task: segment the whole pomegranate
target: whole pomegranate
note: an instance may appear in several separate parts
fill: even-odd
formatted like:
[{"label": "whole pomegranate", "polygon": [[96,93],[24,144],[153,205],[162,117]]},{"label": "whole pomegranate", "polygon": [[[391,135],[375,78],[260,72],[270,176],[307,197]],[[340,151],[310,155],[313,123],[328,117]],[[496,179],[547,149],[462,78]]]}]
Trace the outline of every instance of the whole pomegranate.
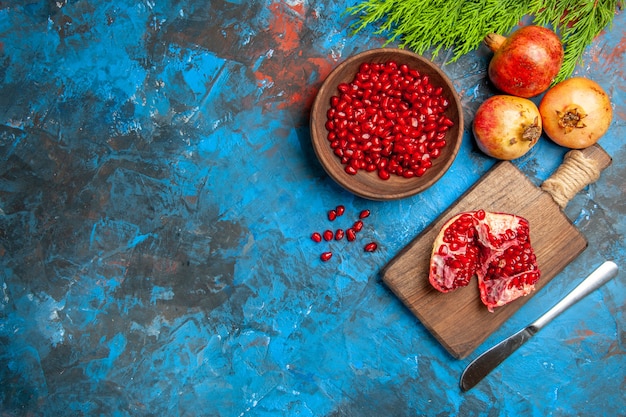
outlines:
[{"label": "whole pomegranate", "polygon": [[440,292],[448,292],[467,285],[473,276],[477,276],[481,300],[492,313],[496,307],[504,305],[533,291],[540,274],[534,251],[531,245],[529,224],[526,219],[512,214],[487,212],[483,210],[458,213],[446,222],[434,242],[430,261],[429,280],[432,286]]},{"label": "whole pomegranate", "polygon": [[543,128],[547,136],[556,143],[567,148],[580,149],[588,147],[594,144],[606,133],[610,126],[613,113],[609,96],[595,81],[582,77],[573,77],[557,84],[546,92],[539,105]]},{"label": "whole pomegranate", "polygon": [[494,53],[488,68],[488,76],[496,88],[508,94],[528,98],[535,96],[547,90],[553,82],[561,67],[563,61],[564,51],[560,38],[552,30],[539,26],[531,25],[522,27],[514,32],[507,38],[495,33],[486,36],[484,42]]},{"label": "whole pomegranate", "polygon": [[524,155],[536,144],[542,133],[542,122],[538,108],[533,102],[525,98],[507,95],[497,95],[489,98],[480,105],[474,117],[472,128],[475,139],[479,148],[486,154],[492,157],[503,160],[510,160],[518,158]]}]

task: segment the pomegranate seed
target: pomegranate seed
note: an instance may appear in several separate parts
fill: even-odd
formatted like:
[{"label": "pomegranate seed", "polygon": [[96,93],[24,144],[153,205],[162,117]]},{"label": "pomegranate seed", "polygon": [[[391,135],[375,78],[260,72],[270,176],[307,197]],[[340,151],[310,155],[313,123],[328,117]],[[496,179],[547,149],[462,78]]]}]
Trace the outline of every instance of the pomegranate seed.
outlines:
[{"label": "pomegranate seed", "polygon": [[337,216],[337,212],[334,210],[330,210],[327,216],[330,221],[334,221],[335,220]]},{"label": "pomegranate seed", "polygon": [[380,179],[386,180],[390,178],[390,174],[389,171],[379,168],[378,175]]},{"label": "pomegranate seed", "polygon": [[345,207],[342,205],[338,205],[335,210],[338,217],[343,215],[345,211]]},{"label": "pomegranate seed", "polygon": [[338,241],[344,238],[344,233],[343,229],[337,229],[334,236],[336,238],[334,239]]},{"label": "pomegranate seed", "polygon": [[359,218],[362,219],[369,217],[370,213],[370,210],[364,209],[366,210],[362,210],[359,215]]},{"label": "pomegranate seed", "polygon": [[325,230],[323,234],[323,236],[324,240],[329,241],[333,239],[334,235],[334,233],[330,230]]},{"label": "pomegranate seed", "polygon": [[311,239],[315,242],[317,243],[321,242],[322,238],[321,234],[317,232],[315,232],[311,235]]},{"label": "pomegranate seed", "polygon": [[425,166],[420,166],[415,172],[415,176],[420,177],[424,175],[427,169],[427,167]]},{"label": "pomegranate seed", "polygon": [[354,223],[353,228],[356,232],[360,232],[362,229],[364,224],[363,221],[359,220]]},{"label": "pomegranate seed", "polygon": [[364,251],[367,252],[374,252],[377,248],[378,247],[377,243],[373,242],[369,242],[371,243],[366,244],[364,248]]},{"label": "pomegranate seed", "polygon": [[348,228],[345,233],[348,241],[354,241],[356,238],[356,231],[352,228]]},{"label": "pomegranate seed", "polygon": [[324,252],[320,255],[320,259],[324,262],[326,262],[331,259],[333,255],[332,252],[331,252],[327,251],[329,252]]}]

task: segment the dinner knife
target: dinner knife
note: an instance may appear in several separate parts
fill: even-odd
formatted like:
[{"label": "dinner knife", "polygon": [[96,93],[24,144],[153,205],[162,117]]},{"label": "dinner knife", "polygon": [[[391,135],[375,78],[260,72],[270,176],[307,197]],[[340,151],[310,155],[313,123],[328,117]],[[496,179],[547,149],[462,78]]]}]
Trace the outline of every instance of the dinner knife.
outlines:
[{"label": "dinner knife", "polygon": [[467,366],[461,376],[460,386],[462,391],[466,391],[472,388],[508,357],[553,319],[568,308],[615,277],[618,271],[618,267],[613,261],[606,261],[594,271],[560,301],[532,323],[489,349],[480,355]]}]

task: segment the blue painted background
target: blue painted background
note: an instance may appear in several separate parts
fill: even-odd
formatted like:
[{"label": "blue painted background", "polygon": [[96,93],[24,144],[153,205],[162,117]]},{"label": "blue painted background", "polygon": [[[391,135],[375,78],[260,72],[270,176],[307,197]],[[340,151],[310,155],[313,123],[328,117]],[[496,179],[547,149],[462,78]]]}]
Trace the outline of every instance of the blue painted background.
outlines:
[{"label": "blue painted background", "polygon": [[[357,198],[337,186],[321,169],[310,146],[308,112],[318,86],[330,70],[352,54],[385,43],[370,30],[351,36],[347,1],[172,1],[0,1],[0,416],[413,416],[417,415],[512,416],[626,415],[626,342],[624,273],[557,319],[469,393],[459,392],[459,375],[472,357],[537,317],[606,258],[626,267],[625,233],[626,119],[626,15],[619,13],[611,30],[603,33],[587,51],[576,74],[593,78],[611,94],[615,115],[610,131],[599,142],[613,156],[613,166],[569,204],[565,211],[588,238],[590,247],[466,360],[454,360],[379,280],[380,269],[495,163],[477,150],[467,129],[459,157],[441,181],[422,194],[399,201],[374,202]],[[483,98],[493,93],[485,79],[489,53],[480,49],[447,66],[445,54],[437,59],[459,90],[468,122]],[[308,236],[329,226],[326,210],[345,204],[347,213],[332,226],[350,225],[361,209],[371,209],[359,242],[378,241],[379,250],[371,254],[346,241],[314,244]],[[539,184],[560,162],[565,151],[545,139],[515,164]],[[326,264],[318,259],[321,247],[333,248],[336,257]]]}]

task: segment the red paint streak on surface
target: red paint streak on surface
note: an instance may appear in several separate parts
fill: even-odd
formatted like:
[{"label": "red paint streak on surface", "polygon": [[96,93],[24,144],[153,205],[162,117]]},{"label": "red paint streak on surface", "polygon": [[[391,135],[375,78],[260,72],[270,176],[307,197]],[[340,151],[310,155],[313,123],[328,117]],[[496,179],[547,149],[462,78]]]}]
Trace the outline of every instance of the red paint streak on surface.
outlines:
[{"label": "red paint streak on surface", "polygon": [[330,73],[334,67],[330,59],[326,59],[313,57],[307,60],[318,69],[319,75],[321,79],[325,79]]},{"label": "red paint streak on surface", "polygon": [[607,67],[611,67],[615,65],[619,65],[623,61],[626,50],[626,37],[622,37],[616,47],[612,49],[610,53],[603,57],[604,62]]},{"label": "red paint streak on surface", "polygon": [[[616,356],[624,355],[624,353],[616,341],[613,341],[609,346],[607,353],[603,356],[603,360],[611,357]],[[625,376],[624,381],[626,384],[626,378]]]},{"label": "red paint streak on surface", "polygon": [[266,84],[273,83],[273,77],[267,74],[266,74],[259,71],[255,72],[255,78],[258,80],[257,85],[259,86],[263,86],[261,85]]},{"label": "red paint streak on surface", "polygon": [[[303,3],[292,5],[278,2],[270,5],[269,8],[273,17],[269,24],[269,34],[273,42],[272,47],[273,51],[272,55],[264,60],[255,73],[259,87],[266,87],[264,95],[271,101],[275,101],[276,107],[280,109],[290,108],[294,106],[302,107],[302,103],[305,103],[305,111],[309,109],[314,99],[318,87],[311,83],[312,78],[321,81],[329,74],[332,68],[332,58],[306,55],[310,51],[302,48],[301,35],[305,30],[305,16],[307,12]],[[318,17],[313,13],[313,19]],[[281,100],[276,100],[278,96]]]},{"label": "red paint streak on surface", "polygon": [[[288,108],[295,105],[302,107],[303,102],[307,110],[311,107],[319,86],[332,69],[332,60],[319,57],[308,57],[304,61],[297,59],[286,59],[282,61],[278,61],[268,62],[268,70],[271,66],[273,76],[275,80],[281,84],[276,86],[287,94],[277,106],[280,109]],[[309,79],[313,73],[319,81],[319,85],[313,85],[309,83]]]},{"label": "red paint streak on surface", "polygon": [[279,48],[284,51],[295,50],[300,44],[300,36],[303,26],[303,19],[304,5],[294,7],[286,5],[283,3],[274,3],[269,6],[273,18],[270,22],[270,30]]},{"label": "red paint streak on surface", "polygon": [[566,343],[570,345],[574,344],[578,344],[585,340],[586,338],[594,336],[595,334],[596,333],[589,329],[582,329],[584,330],[579,330],[577,331],[578,337],[573,338],[566,341]]}]

